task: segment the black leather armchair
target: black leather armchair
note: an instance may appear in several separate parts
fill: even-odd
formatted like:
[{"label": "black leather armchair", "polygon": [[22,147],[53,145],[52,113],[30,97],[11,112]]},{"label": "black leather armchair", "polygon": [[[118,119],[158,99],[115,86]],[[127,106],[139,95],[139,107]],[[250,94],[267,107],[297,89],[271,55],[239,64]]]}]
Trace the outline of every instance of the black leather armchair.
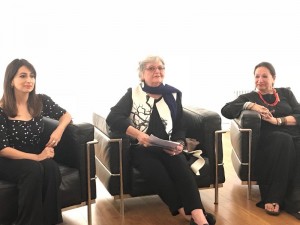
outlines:
[{"label": "black leather armchair", "polygon": [[[88,223],[91,224],[91,204],[96,197],[95,169],[94,148],[94,125],[87,123],[83,123],[79,124],[70,124],[66,129],[58,145],[55,149],[56,154],[54,159],[59,163],[59,167],[62,175],[62,182],[60,188],[62,196],[62,203],[63,211],[69,209],[86,205],[88,206]],[[0,224],[10,222],[14,220],[17,214],[17,204],[18,194],[16,185],[12,183],[0,180]],[[41,143],[44,145],[48,139],[50,135],[57,125],[58,121],[47,118],[44,118],[45,124],[43,136]]]},{"label": "black leather armchair", "polygon": [[255,154],[257,150],[257,146],[260,134],[261,120],[260,114],[258,112],[249,110],[243,110],[238,118],[234,119],[231,122],[230,132],[231,142],[233,148],[231,156],[232,160],[233,166],[238,176],[242,182],[242,184],[248,184],[248,198],[252,197],[251,196],[251,184],[257,184],[255,174],[251,171],[253,171],[252,162],[255,157]]},{"label": "black leather armchair", "polygon": [[[138,170],[130,165],[130,145],[128,137],[113,133],[111,133],[106,123],[106,114],[93,113],[93,123],[95,127],[95,138],[99,143],[95,145],[96,165],[96,172],[97,176],[112,196],[119,196],[121,200],[120,205],[121,212],[124,216],[124,204],[123,199],[125,194],[132,197],[137,196],[141,196],[155,194],[145,183]],[[222,185],[225,181],[223,162],[223,155],[221,123],[221,117],[215,112],[204,109],[192,107],[184,107],[184,116],[185,122],[188,128],[186,136],[197,140],[201,143],[196,148],[203,150],[202,156],[205,160],[205,165],[200,171],[200,175],[195,177],[199,188],[211,188],[215,187],[215,203],[218,203],[218,187]]]}]

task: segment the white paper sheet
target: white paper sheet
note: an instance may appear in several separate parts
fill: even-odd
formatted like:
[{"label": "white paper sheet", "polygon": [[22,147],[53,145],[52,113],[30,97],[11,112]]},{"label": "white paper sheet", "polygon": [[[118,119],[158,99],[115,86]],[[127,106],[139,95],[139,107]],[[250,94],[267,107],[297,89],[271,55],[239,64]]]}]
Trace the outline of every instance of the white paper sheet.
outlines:
[{"label": "white paper sheet", "polygon": [[149,142],[152,146],[156,146],[161,147],[165,149],[171,150],[175,150],[178,145],[180,145],[180,143],[166,140],[161,139],[153,135],[150,135]]}]

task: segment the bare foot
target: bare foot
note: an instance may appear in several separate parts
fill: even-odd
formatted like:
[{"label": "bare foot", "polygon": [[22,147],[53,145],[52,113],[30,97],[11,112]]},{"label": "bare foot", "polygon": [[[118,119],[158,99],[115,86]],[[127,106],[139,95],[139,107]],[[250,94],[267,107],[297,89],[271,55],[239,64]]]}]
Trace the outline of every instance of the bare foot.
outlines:
[{"label": "bare foot", "polygon": [[266,203],[265,205],[265,209],[266,213],[270,214],[271,215],[279,215],[280,211],[280,207],[278,203]]}]

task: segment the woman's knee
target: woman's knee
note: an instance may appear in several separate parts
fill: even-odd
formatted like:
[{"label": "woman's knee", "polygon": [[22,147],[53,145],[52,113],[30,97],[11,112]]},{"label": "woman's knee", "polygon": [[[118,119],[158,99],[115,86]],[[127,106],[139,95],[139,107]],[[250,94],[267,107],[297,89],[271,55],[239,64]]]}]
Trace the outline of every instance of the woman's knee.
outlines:
[{"label": "woman's knee", "polygon": [[42,183],[43,172],[43,168],[39,162],[30,160],[26,160],[25,162],[24,160],[24,165],[22,170],[23,170],[22,176],[23,180],[27,180],[29,182],[33,182],[39,184],[37,183]]},{"label": "woman's knee", "polygon": [[273,141],[280,141],[280,140],[286,144],[289,143],[293,143],[293,139],[291,135],[287,133],[279,131],[274,132],[272,133],[272,137]]},{"label": "woman's knee", "polygon": [[47,180],[52,180],[53,182],[53,179],[60,183],[61,181],[61,174],[57,163],[52,159],[47,159],[41,162],[43,166],[44,172],[44,178]]}]

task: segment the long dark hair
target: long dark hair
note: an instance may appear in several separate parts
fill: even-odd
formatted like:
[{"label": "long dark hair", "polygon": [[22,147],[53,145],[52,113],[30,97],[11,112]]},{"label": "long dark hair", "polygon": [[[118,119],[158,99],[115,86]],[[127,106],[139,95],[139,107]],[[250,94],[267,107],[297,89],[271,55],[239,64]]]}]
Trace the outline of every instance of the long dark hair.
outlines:
[{"label": "long dark hair", "polygon": [[[24,66],[29,69],[32,74],[36,77],[36,71],[32,64],[27,61],[28,60],[22,59],[14,59],[7,67],[5,73],[4,81],[3,86],[3,95],[1,101],[2,107],[7,116],[12,117],[12,118],[16,117],[18,112],[17,108],[15,95],[14,90],[12,86],[12,81],[17,73],[20,67]],[[36,116],[40,115],[42,108],[42,104],[41,100],[34,90],[36,90],[36,86],[35,84],[33,89],[29,94],[29,96],[27,104],[28,110],[32,117],[36,117]]]},{"label": "long dark hair", "polygon": [[259,64],[255,66],[254,71],[254,75],[256,70],[258,67],[263,67],[267,68],[270,72],[270,73],[274,79],[276,76],[276,74],[274,66],[270,63],[268,62],[263,62],[259,63]]}]

